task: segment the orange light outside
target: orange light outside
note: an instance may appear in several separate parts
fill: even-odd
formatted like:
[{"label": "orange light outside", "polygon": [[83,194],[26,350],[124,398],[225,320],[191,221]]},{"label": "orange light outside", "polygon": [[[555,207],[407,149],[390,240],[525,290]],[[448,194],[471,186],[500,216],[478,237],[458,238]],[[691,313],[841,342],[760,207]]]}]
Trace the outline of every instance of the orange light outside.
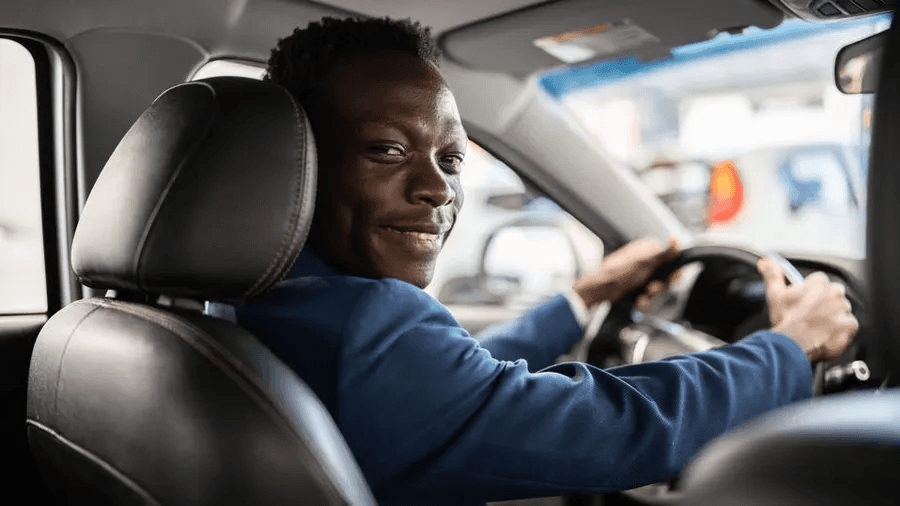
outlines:
[{"label": "orange light outside", "polygon": [[744,202],[744,192],[742,183],[737,169],[731,161],[724,161],[718,163],[714,166],[710,181],[710,191],[707,212],[707,219],[708,225],[725,224],[733,220],[739,214]]}]

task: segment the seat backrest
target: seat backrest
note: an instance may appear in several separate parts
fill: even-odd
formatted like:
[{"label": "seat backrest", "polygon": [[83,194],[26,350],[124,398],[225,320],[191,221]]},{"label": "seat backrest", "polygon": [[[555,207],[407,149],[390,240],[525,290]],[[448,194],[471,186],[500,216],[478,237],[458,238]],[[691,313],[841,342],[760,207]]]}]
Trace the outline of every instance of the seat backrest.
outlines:
[{"label": "seat backrest", "polygon": [[84,208],[73,243],[73,267],[84,284],[110,290],[108,297],[81,300],[62,309],[48,321],[35,343],[29,378],[27,424],[29,445],[46,478],[73,502],[97,504],[375,504],[370,492],[333,420],[309,388],[253,336],[230,322],[203,315],[201,300],[243,300],[263,294],[285,275],[302,248],[311,222],[315,187],[315,149],[307,117],[285,90],[267,83],[242,78],[217,78],[175,86],[158,98],[127,133],[104,168]]}]

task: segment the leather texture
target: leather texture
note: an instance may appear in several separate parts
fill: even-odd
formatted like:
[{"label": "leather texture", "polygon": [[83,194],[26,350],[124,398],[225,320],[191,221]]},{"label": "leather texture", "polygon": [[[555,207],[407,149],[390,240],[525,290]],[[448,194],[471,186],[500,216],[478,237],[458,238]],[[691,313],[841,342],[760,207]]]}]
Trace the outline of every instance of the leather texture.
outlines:
[{"label": "leather texture", "polygon": [[73,240],[72,267],[82,282],[91,287],[183,297],[238,300],[262,293],[288,271],[302,247],[312,219],[316,172],[315,145],[306,115],[283,88],[249,79],[223,77],[181,84],[164,92],[137,120],[111,155],[87,200]]},{"label": "leather texture", "polygon": [[[312,219],[316,164],[311,130],[303,112],[283,89],[264,82],[239,78],[218,78],[176,86],[163,94],[143,113],[115,151],[93,189],[76,231],[72,262],[79,277],[90,286],[121,292],[121,297],[82,299],[59,310],[42,328],[33,351],[29,374],[26,424],[30,448],[47,481],[71,504],[209,505],[250,504],[371,505],[376,503],[348,447],[325,408],[303,381],[250,333],[232,323],[201,314],[200,300],[222,298],[245,299],[263,293],[286,274],[302,248]],[[178,302],[192,302],[200,311],[178,307]]]},{"label": "leather texture", "polygon": [[845,505],[849,504],[892,505],[900,503],[900,493],[896,485],[896,464],[900,459],[900,393],[888,390],[877,392],[860,390],[806,401],[769,413],[718,439],[702,450],[686,469],[680,481],[683,488],[681,504],[702,506],[725,505]]},{"label": "leather texture", "polygon": [[45,476],[65,489],[70,501],[115,504],[375,504],[352,457],[325,408],[300,379],[249,333],[225,321],[190,312],[180,314],[142,304],[106,299],[85,299],[66,306],[45,325],[34,350],[29,381],[28,426],[29,442]]}]

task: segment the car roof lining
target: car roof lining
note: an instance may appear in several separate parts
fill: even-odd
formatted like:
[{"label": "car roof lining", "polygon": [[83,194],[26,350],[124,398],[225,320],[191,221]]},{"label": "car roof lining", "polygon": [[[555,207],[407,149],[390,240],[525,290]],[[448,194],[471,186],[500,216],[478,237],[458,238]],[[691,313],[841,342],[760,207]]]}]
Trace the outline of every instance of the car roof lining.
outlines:
[{"label": "car roof lining", "polygon": [[629,0],[625,2],[599,2],[595,0],[562,0],[541,4],[449,31],[441,36],[441,47],[449,57],[464,66],[505,72],[515,76],[524,77],[539,71],[566,64],[534,44],[536,39],[557,36],[577,30],[599,27],[604,33],[598,34],[598,56],[585,62],[635,56],[642,60],[651,60],[668,56],[671,48],[709,39],[723,31],[752,26],[767,29],[779,25],[784,18],[784,13],[770,4],[753,0],[726,2],[719,0]]},{"label": "car roof lining", "polygon": [[[348,1],[325,3],[294,0],[225,0],[217,3],[206,0],[80,0],[33,0],[29,2],[13,2],[0,9],[0,28],[38,32],[63,44],[75,64],[78,110],[76,120],[79,173],[85,184],[79,189],[82,200],[120,139],[145,107],[166,89],[189,79],[204,63],[221,58],[265,63],[275,42],[296,28],[325,16],[343,16],[354,14],[346,9],[355,5]],[[561,144],[545,133],[533,139],[540,128],[557,128],[560,135],[570,135],[572,126],[553,116],[553,125],[544,125],[553,104],[532,104],[525,115],[521,100],[534,98],[525,81],[499,72],[465,68],[450,60],[443,66],[455,92],[463,120],[477,125],[534,160],[532,165],[555,175],[562,164],[596,172],[598,154],[569,139],[584,151],[574,158],[571,153],[556,153]],[[661,203],[623,217],[623,236],[670,235],[679,225]],[[575,212],[584,223],[588,214],[618,216],[609,209],[622,207],[581,193],[587,188],[569,188],[594,212]],[[615,174],[609,183],[620,189],[621,199],[639,190],[628,175]],[[501,4],[513,10],[512,16],[536,2],[511,1]],[[446,9],[437,8],[423,23],[437,25],[434,20]],[[459,3],[452,7],[477,14],[468,4]],[[402,8],[405,1],[395,0],[384,5]],[[622,5],[621,0],[608,0],[598,5]],[[540,5],[571,4],[570,0]],[[386,15],[380,4],[371,6]],[[573,186],[569,179],[560,182],[564,186]],[[596,231],[604,228],[589,224]],[[628,0],[646,2],[663,0]],[[528,174],[538,182],[541,178]]]}]

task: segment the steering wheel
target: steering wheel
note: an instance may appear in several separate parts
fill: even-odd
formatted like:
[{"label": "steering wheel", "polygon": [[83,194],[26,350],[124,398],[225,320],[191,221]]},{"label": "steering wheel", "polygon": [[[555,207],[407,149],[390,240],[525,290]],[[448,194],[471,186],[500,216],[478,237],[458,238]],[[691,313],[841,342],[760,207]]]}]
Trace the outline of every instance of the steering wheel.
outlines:
[{"label": "steering wheel", "polygon": [[[651,280],[666,278],[677,269],[695,262],[704,262],[716,259],[726,259],[749,265],[755,269],[757,260],[766,257],[773,259],[781,267],[789,284],[804,284],[804,276],[787,260],[777,253],[766,252],[749,245],[733,245],[711,244],[694,246],[683,250],[679,257],[661,267],[651,276]],[[586,362],[602,367],[607,358],[611,358],[622,363],[630,363],[626,356],[625,343],[621,337],[623,329],[635,323],[633,308],[638,296],[644,291],[645,287],[641,287],[612,304],[600,328],[589,342]],[[655,327],[672,335],[680,341],[684,341],[681,335],[677,335],[681,329],[680,325],[668,321],[656,323]],[[711,337],[700,343],[696,351],[725,343]],[[816,369],[814,393],[821,393],[821,383],[822,369],[820,365]]]},{"label": "steering wheel", "polygon": [[[757,260],[767,257],[773,259],[783,270],[786,280],[791,284],[804,284],[804,278],[794,265],[777,253],[763,251],[748,245],[733,245],[711,244],[690,247],[682,251],[679,257],[661,267],[651,276],[651,280],[665,279],[677,269],[695,262],[703,263],[710,260],[723,259],[731,260],[755,267]],[[599,329],[589,344],[587,362],[598,366],[604,357],[614,356],[626,363],[625,344],[621,337],[622,330],[635,323],[633,309],[637,297],[644,291],[645,287],[641,287],[611,305],[610,309]],[[664,499],[672,492],[668,484],[663,483],[632,490],[622,491],[618,493],[633,504],[655,504],[655,500],[664,500],[658,504],[668,504]],[[821,394],[822,366],[817,364],[813,389],[815,395]],[[677,332],[682,327],[671,322],[666,322],[672,325],[654,325],[667,333]],[[705,348],[728,343],[711,338],[705,342],[698,343]]]}]

